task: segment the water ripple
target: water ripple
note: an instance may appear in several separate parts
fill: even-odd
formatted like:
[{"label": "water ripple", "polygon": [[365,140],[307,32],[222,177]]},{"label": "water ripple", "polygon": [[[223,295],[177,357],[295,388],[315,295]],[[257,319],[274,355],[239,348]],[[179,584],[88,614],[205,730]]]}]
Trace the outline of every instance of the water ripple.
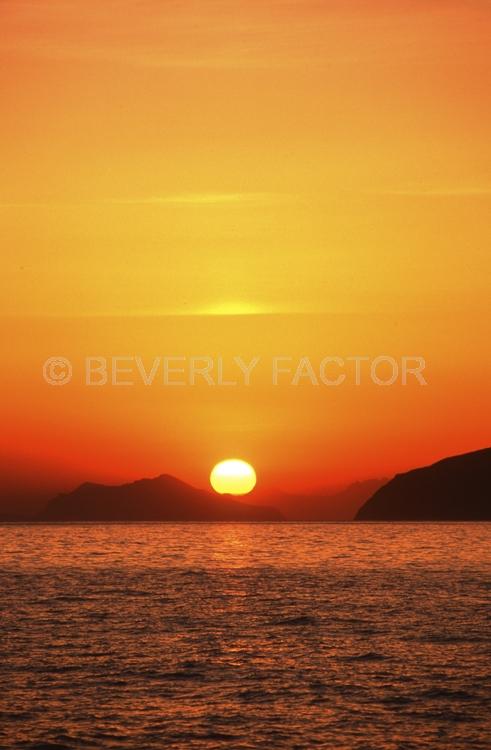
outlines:
[{"label": "water ripple", "polygon": [[344,750],[487,750],[491,745],[490,629],[491,524],[205,524],[191,525],[147,524],[0,526],[0,595],[2,627],[0,750],[263,750],[337,747]]}]

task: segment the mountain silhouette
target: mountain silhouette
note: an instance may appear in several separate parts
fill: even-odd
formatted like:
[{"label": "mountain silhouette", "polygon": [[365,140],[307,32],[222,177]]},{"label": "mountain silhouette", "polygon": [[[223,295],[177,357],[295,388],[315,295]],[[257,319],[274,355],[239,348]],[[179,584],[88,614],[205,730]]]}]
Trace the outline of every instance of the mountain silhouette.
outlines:
[{"label": "mountain silhouette", "polygon": [[297,521],[345,521],[352,520],[359,509],[373,493],[389,480],[386,479],[370,479],[356,482],[336,491],[327,489],[305,494],[290,494],[279,492],[261,496],[262,501],[268,505],[278,508],[286,520]]},{"label": "mountain silhouette", "polygon": [[356,520],[406,521],[464,521],[491,520],[491,447],[481,450],[443,459],[434,464],[397,475],[373,495],[360,509],[356,515]]},{"label": "mountain silhouette", "polygon": [[151,479],[141,479],[131,483],[119,485],[106,485],[86,482],[71,492],[60,494],[49,501],[44,511],[38,516],[38,520],[49,521],[274,521],[283,519],[281,513],[274,508],[248,504],[240,502],[230,495],[219,495],[195,488],[169,475],[162,475]]}]

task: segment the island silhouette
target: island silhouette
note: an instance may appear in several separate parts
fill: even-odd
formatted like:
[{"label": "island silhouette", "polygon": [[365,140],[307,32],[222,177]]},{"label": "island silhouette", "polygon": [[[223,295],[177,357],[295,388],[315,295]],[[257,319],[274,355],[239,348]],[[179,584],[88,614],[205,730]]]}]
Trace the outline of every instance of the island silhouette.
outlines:
[{"label": "island silhouette", "polygon": [[60,494],[51,500],[39,516],[39,520],[54,521],[220,521],[275,521],[282,520],[282,514],[275,508],[249,504],[236,500],[232,495],[220,495],[196,488],[170,475],[165,474],[149,479],[142,479],[122,485],[108,485],[86,482],[71,492]]},{"label": "island silhouette", "polygon": [[[167,473],[118,485],[86,482],[71,490],[45,496],[34,509],[20,502],[1,510],[0,521],[119,522],[146,521],[300,521],[458,521],[491,520],[491,447],[443,459],[431,465],[398,474],[392,479],[371,479],[354,483],[336,491],[322,490],[310,493],[288,493],[281,491],[255,491],[239,497],[197,488]],[[12,500],[12,492],[9,486],[7,496]]]},{"label": "island silhouette", "polygon": [[389,521],[474,521],[491,520],[491,447],[447,458],[430,465],[399,474],[379,489],[375,493],[357,512],[354,520]]}]

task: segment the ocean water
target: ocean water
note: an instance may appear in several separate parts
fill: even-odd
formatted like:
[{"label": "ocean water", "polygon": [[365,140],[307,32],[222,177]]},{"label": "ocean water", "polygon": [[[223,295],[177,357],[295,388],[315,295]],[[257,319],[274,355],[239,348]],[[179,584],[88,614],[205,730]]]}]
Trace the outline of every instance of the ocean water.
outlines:
[{"label": "ocean water", "polygon": [[1,658],[0,663],[0,748],[5,749],[50,747],[152,750],[326,748],[349,750],[489,749],[491,745],[491,524],[198,524],[0,525]]}]

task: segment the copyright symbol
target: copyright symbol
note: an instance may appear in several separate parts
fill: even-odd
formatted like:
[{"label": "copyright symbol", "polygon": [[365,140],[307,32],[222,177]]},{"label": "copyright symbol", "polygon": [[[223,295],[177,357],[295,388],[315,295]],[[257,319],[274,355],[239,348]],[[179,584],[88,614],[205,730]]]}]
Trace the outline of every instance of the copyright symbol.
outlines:
[{"label": "copyright symbol", "polygon": [[43,376],[46,382],[51,385],[64,385],[71,381],[72,375],[72,366],[70,361],[64,357],[50,357],[44,362],[43,369]]}]

